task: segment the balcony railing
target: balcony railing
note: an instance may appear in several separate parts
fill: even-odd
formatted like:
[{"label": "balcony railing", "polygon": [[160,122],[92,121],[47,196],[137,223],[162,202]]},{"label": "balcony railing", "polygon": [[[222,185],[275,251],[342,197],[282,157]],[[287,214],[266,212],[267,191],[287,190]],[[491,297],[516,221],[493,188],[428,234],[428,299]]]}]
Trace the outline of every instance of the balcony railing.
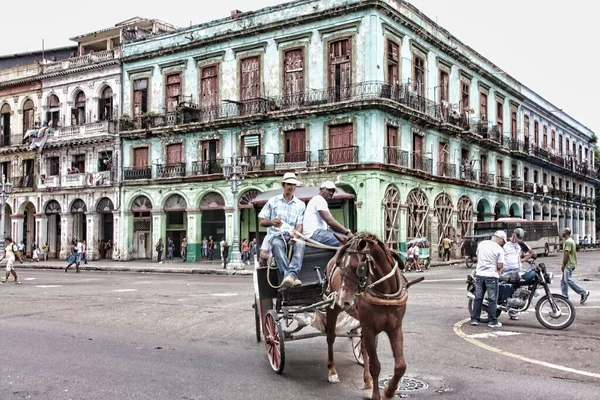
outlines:
[{"label": "balcony railing", "polygon": [[213,159],[215,160],[197,161],[192,162],[192,175],[200,175],[221,174],[223,173],[222,167],[224,159]]},{"label": "balcony railing", "polygon": [[477,182],[478,180],[478,175],[479,171],[463,165],[463,166],[460,167],[460,179],[461,179],[472,182]]},{"label": "balcony railing", "polygon": [[102,121],[98,122],[80,125],[61,127],[55,131],[53,136],[49,136],[48,140],[51,142],[53,141],[73,139],[80,139],[99,136],[116,133],[116,123],[112,121]]},{"label": "balcony railing", "polygon": [[130,180],[147,179],[151,179],[151,171],[152,171],[150,167],[124,167],[123,170],[123,180]]},{"label": "balcony railing", "polygon": [[64,70],[98,63],[108,61],[114,59],[119,58],[120,54],[120,49],[112,49],[90,53],[82,56],[72,57],[66,60],[59,61],[42,65],[43,74],[55,72]]},{"label": "balcony railing", "polygon": [[487,121],[483,120],[480,120],[476,118],[473,118],[469,121],[470,125],[470,131],[480,135],[485,138],[487,138],[490,129],[490,125]]},{"label": "balcony railing", "polygon": [[480,172],[479,182],[482,184],[491,185],[489,186],[494,186],[495,181],[494,176],[495,175],[490,173],[483,171]]},{"label": "balcony railing", "polygon": [[248,170],[249,172],[266,170],[265,169],[265,158],[267,158],[263,155],[259,155],[255,156],[246,156],[238,157],[238,163],[240,162],[244,162],[248,164]]},{"label": "balcony railing", "polygon": [[186,163],[174,163],[172,164],[157,164],[156,167],[157,174],[157,178],[164,178],[181,177],[185,176],[186,170]]},{"label": "balcony railing", "polygon": [[527,193],[535,193],[534,190],[534,183],[529,182],[525,182],[524,185],[524,191]]},{"label": "balcony railing", "polygon": [[505,177],[498,176],[497,179],[497,186],[501,188],[506,188],[506,189],[510,188],[510,179]]},{"label": "balcony railing", "polygon": [[519,140],[515,140],[511,138],[507,144],[507,146],[511,151],[526,152],[527,147],[526,147],[524,142]]},{"label": "balcony railing", "polygon": [[334,165],[356,163],[358,162],[358,158],[359,146],[350,146],[348,147],[334,148],[319,150],[319,165]]},{"label": "balcony railing", "polygon": [[412,163],[413,161],[412,168],[415,170],[417,170],[431,174],[433,173],[433,160],[418,153],[412,153]]},{"label": "balcony railing", "polygon": [[34,177],[32,173],[31,175],[19,176],[15,176],[11,178],[11,182],[15,188],[33,188],[34,186]]},{"label": "balcony railing", "polygon": [[274,161],[276,170],[280,170],[303,169],[309,167],[311,164],[311,151],[306,151],[304,152],[278,153],[274,154]]},{"label": "balcony railing", "polygon": [[456,165],[451,163],[441,162],[442,163],[438,163],[438,175],[442,177],[455,178],[456,176]]},{"label": "balcony railing", "polygon": [[514,191],[523,191],[524,187],[523,186],[523,181],[521,180],[517,180],[513,179],[512,181],[511,179],[511,189]]},{"label": "balcony railing", "polygon": [[384,163],[389,164],[396,165],[401,167],[408,168],[409,166],[409,159],[410,153],[407,151],[402,151],[401,149],[394,147],[384,147]]}]

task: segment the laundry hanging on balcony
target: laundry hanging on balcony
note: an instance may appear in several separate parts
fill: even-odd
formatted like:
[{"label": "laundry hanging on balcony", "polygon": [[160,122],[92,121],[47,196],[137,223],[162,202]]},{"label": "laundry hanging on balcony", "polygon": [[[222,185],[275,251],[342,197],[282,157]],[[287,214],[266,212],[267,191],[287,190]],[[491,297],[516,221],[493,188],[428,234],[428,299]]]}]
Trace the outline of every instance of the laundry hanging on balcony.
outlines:
[{"label": "laundry hanging on balcony", "polygon": [[29,138],[32,140],[29,146],[29,150],[31,151],[37,148],[40,153],[47,141],[48,137],[54,135],[55,130],[51,124],[45,123],[42,128],[28,130],[24,135],[23,141]]}]

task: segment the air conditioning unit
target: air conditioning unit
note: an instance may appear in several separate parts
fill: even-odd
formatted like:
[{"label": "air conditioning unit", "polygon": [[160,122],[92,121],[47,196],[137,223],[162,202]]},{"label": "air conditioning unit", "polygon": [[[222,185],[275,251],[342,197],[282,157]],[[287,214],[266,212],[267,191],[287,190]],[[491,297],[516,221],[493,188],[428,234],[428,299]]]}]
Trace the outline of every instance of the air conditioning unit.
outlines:
[{"label": "air conditioning unit", "polygon": [[547,185],[543,185],[543,193],[546,194],[549,192],[548,187]]}]

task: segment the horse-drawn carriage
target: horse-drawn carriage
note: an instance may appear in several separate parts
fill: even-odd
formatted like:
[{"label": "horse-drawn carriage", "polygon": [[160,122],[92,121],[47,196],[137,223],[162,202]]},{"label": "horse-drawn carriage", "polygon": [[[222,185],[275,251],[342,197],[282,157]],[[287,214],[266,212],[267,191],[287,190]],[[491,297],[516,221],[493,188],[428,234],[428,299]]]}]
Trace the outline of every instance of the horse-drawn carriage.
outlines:
[{"label": "horse-drawn carriage", "polygon": [[[380,364],[377,357],[376,338],[378,333],[385,331],[389,338],[395,358],[394,376],[389,380],[384,392],[387,398],[394,395],[406,367],[403,354],[402,320],[405,312],[409,286],[424,278],[408,282],[402,273],[403,263],[398,254],[393,253],[375,236],[365,233],[359,233],[336,250],[314,244],[311,248],[310,239],[305,239],[307,244],[298,278],[303,284],[290,288],[280,287],[283,278],[271,259],[256,262],[253,278],[255,297],[254,301],[256,338],[259,342],[264,339],[270,365],[275,372],[282,373],[285,365],[285,342],[327,335],[328,351],[328,381],[334,383],[340,382],[333,357],[333,346],[336,336],[349,337],[352,341],[352,351],[358,363],[364,366],[365,394],[377,400],[381,398],[378,384]],[[338,188],[329,202],[330,209],[344,209],[344,219],[348,218],[348,207],[344,206],[353,196]],[[252,203],[258,213],[270,198],[282,192],[275,190],[258,195]],[[306,202],[319,193],[318,188],[298,187],[294,195]],[[310,330],[301,334],[304,329]]]}]

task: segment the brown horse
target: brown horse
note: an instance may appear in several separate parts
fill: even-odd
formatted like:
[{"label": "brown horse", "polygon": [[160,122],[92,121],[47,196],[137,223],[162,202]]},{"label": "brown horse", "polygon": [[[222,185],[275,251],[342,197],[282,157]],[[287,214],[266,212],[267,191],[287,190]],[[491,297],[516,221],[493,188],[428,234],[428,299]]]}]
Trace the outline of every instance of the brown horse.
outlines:
[{"label": "brown horse", "polygon": [[397,255],[393,253],[374,235],[361,233],[346,242],[327,265],[326,296],[335,296],[335,302],[327,310],[328,374],[329,382],[339,383],[333,355],[333,346],[336,338],[335,327],[338,314],[343,310],[360,321],[362,329],[362,351],[364,362],[364,385],[365,395],[375,400],[382,399],[378,384],[380,369],[380,363],[377,356],[376,337],[380,332],[386,332],[390,341],[395,361],[394,373],[384,390],[384,399],[394,398],[399,383],[406,370],[406,364],[403,352],[403,341],[402,322],[406,308],[408,286],[423,279],[423,277],[409,283],[400,271],[404,265]]}]

